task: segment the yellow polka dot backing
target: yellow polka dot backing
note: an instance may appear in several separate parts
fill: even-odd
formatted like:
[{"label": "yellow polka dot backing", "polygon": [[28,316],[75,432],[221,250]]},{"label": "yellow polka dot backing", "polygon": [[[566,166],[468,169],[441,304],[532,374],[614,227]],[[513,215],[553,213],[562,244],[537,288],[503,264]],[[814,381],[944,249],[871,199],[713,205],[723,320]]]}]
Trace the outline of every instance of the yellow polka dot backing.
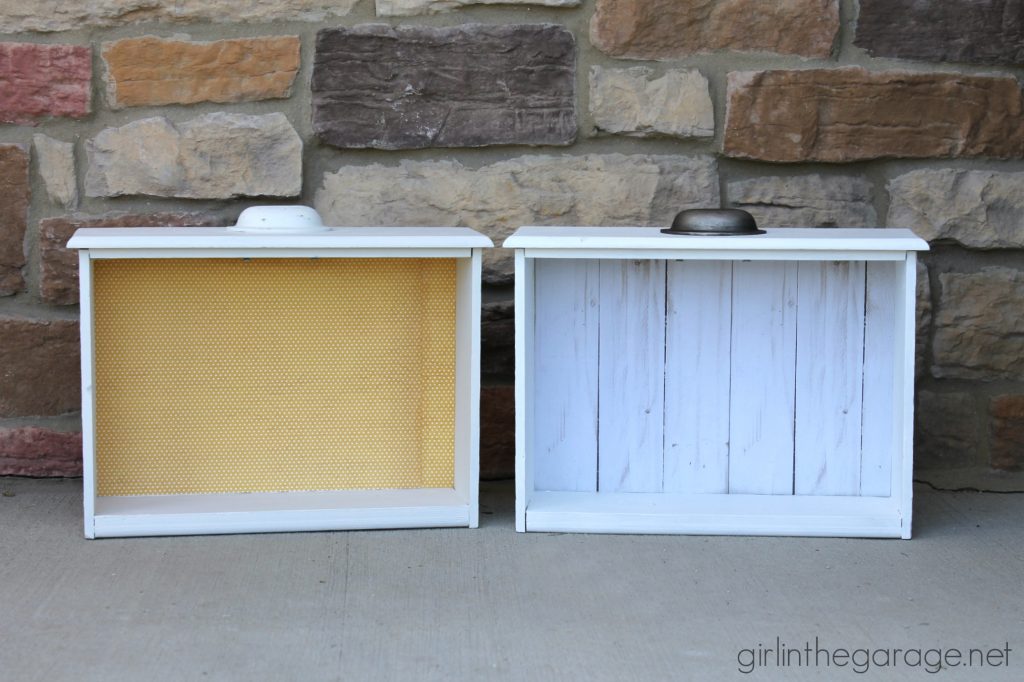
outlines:
[{"label": "yellow polka dot backing", "polygon": [[450,488],[454,485],[456,267],[454,259],[131,259],[94,261],[94,316],[97,488],[100,496],[351,489]]}]

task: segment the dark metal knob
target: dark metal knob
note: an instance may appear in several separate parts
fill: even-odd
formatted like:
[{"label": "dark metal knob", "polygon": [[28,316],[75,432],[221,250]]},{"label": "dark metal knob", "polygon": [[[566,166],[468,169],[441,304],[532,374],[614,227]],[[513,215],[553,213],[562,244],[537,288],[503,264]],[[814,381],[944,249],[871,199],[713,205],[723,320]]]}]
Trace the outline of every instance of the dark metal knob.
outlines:
[{"label": "dark metal knob", "polygon": [[764,230],[759,230],[751,213],[738,209],[689,209],[680,212],[675,218],[671,228],[660,230],[664,233],[675,235],[704,235],[727,236],[764,234]]}]

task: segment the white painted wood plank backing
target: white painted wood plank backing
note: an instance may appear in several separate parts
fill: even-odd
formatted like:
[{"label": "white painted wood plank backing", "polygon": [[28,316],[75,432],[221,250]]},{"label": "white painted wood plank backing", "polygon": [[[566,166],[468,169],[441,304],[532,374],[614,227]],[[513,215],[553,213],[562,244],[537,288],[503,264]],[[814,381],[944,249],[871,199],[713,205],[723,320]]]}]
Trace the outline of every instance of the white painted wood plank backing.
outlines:
[{"label": "white painted wood plank backing", "polygon": [[712,261],[674,261],[667,264],[667,295],[665,397],[664,440],[664,492],[727,493],[729,484],[729,430],[732,264]]},{"label": "white painted wood plank backing", "polygon": [[860,493],[862,394],[863,386],[865,269],[863,262],[828,261],[819,263],[801,262],[798,269],[795,452],[794,492],[798,495],[856,495]]},{"label": "white painted wood plank backing", "polygon": [[796,342],[796,300],[797,264],[792,262],[735,262],[733,281],[733,321],[732,328],[729,493],[791,494],[793,489],[793,437]]},{"label": "white painted wood plank backing", "polygon": [[879,263],[868,263],[866,269],[866,308],[862,432],[861,494],[868,496],[889,496],[891,492],[891,479],[893,459],[898,449],[898,439],[894,419],[894,402],[896,395],[893,352],[896,326],[896,295],[899,287],[903,264]]},{"label": "white painted wood plank backing", "polygon": [[536,490],[573,491],[595,491],[597,484],[598,450],[598,418],[599,268],[597,261],[575,260],[544,260],[535,262],[535,310],[533,398],[534,439],[533,443],[534,485]]},{"label": "white painted wood plank backing", "polygon": [[600,287],[599,446],[599,490],[610,492],[661,492],[663,479],[664,362],[665,356],[665,260],[605,260],[600,262]]}]

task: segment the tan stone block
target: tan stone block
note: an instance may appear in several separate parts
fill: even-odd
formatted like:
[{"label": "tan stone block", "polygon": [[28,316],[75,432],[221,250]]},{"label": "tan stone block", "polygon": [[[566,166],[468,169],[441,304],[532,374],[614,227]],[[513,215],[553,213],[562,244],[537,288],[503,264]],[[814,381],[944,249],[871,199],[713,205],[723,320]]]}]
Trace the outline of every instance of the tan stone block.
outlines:
[{"label": "tan stone block", "polygon": [[107,128],[85,144],[88,161],[85,182],[86,195],[92,197],[111,197],[125,195],[144,195],[187,198],[223,199],[241,196],[298,196],[302,190],[302,141],[284,114],[252,115],[213,113],[175,125],[163,117],[146,118],[117,128]]},{"label": "tan stone block", "polygon": [[33,147],[36,158],[36,164],[50,201],[65,208],[74,207],[78,202],[78,193],[73,144],[57,140],[41,134],[35,134],[33,138]]},{"label": "tan stone block", "polygon": [[726,185],[730,205],[750,212],[761,227],[878,227],[878,220],[873,204],[874,193],[872,183],[866,178],[858,176],[826,176],[814,174],[795,176],[771,176],[731,181]]},{"label": "tan stone block", "polygon": [[645,67],[615,69],[593,66],[589,74],[590,90],[590,112],[597,130],[613,133],[642,137],[662,135],[676,137],[714,137],[714,112],[707,79],[696,69],[679,69],[666,71],[662,76],[656,76],[654,71]]},{"label": "tan stone block", "polygon": [[889,182],[890,205],[887,222],[889,226],[909,228],[924,239],[931,241],[952,241],[970,248],[990,249],[999,248],[1024,248],[1024,173],[954,169],[922,169],[900,175]]},{"label": "tan stone block", "polygon": [[360,0],[246,0],[242,3],[235,0],[73,0],[0,0],[0,24],[5,32],[12,33],[31,31],[45,32],[75,30],[85,27],[103,27],[129,25],[144,22],[189,23],[204,21],[241,23],[290,20],[320,22],[327,18],[347,15]]},{"label": "tan stone block", "polygon": [[452,11],[475,5],[513,5],[559,7],[576,7],[580,6],[580,0],[376,0],[375,5],[377,16],[407,16],[439,13]]},{"label": "tan stone block", "polygon": [[937,377],[986,380],[1009,379],[1024,380],[1024,317],[1021,313],[1021,303],[1024,299],[1024,272],[1004,267],[987,267],[972,273],[947,272],[938,274],[939,292],[934,321],[932,374]]},{"label": "tan stone block", "polygon": [[[656,156],[609,154],[577,156],[528,155],[472,169],[454,161],[404,161],[396,166],[346,166],[324,176],[322,188],[316,193],[315,206],[327,223],[342,226],[407,226],[414,225],[466,226],[486,232],[497,244],[522,225],[668,226],[676,212],[685,208],[720,206],[717,165],[713,157]],[[512,279],[512,252],[498,248],[485,252],[485,279],[491,283],[509,283]]]}]

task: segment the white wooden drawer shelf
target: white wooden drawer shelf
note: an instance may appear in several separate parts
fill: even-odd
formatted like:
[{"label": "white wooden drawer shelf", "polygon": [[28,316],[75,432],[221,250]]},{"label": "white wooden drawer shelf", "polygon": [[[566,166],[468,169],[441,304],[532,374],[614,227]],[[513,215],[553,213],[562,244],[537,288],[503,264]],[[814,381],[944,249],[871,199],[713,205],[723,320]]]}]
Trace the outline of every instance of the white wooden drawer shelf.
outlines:
[{"label": "white wooden drawer shelf", "polygon": [[928,245],[905,229],[770,229],[764,236],[666,236],[655,228],[524,227],[503,244],[516,252],[517,531],[538,531],[911,537],[913,364],[916,253]]},{"label": "white wooden drawer shelf", "polygon": [[90,537],[478,525],[479,349],[481,254],[491,241],[472,230],[457,228],[335,228],[301,233],[246,233],[224,228],[79,229],[68,245],[80,250],[85,536]]}]

